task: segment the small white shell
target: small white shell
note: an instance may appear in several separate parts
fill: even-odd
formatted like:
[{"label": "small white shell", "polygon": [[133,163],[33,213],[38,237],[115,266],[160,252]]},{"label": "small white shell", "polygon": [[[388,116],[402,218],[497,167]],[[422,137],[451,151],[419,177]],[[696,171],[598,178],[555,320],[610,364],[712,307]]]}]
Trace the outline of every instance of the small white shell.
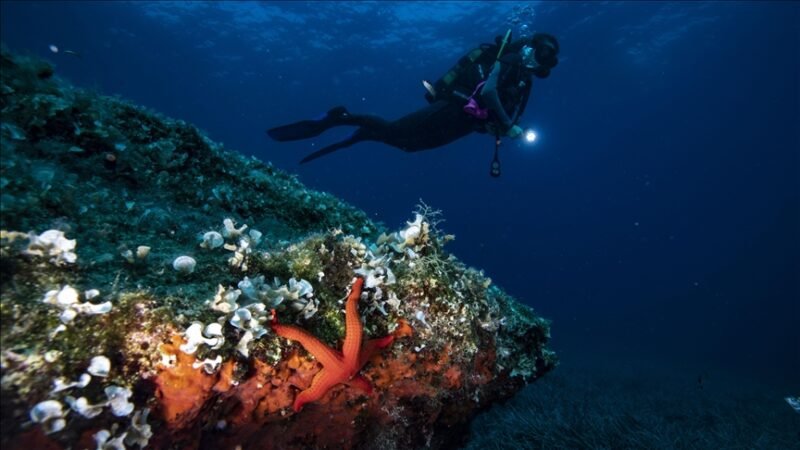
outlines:
[{"label": "small white shell", "polygon": [[224,241],[223,236],[219,233],[215,231],[209,231],[204,234],[202,243],[200,245],[201,247],[209,249],[214,249],[219,247],[223,245]]},{"label": "small white shell", "polygon": [[111,366],[110,360],[106,357],[102,355],[93,357],[87,370],[88,373],[94,376],[101,377],[107,377],[109,373]]},{"label": "small white shell", "polygon": [[125,249],[121,254],[122,257],[129,263],[134,263],[135,261],[133,252],[129,249]]},{"label": "small white shell", "polygon": [[147,257],[148,256],[151,249],[151,247],[142,245],[137,247],[136,253],[136,257],[139,259],[143,259]]},{"label": "small white shell", "polygon": [[63,407],[61,403],[55,400],[47,400],[37,404],[31,409],[30,414],[31,420],[37,423],[43,422],[51,418],[59,417],[63,416]]},{"label": "small white shell", "polygon": [[173,262],[173,268],[180,273],[185,274],[191,274],[194,270],[196,266],[196,260],[189,256],[184,255],[176,258]]},{"label": "small white shell", "polygon": [[46,352],[45,352],[43,357],[46,362],[51,363],[52,363],[58,360],[62,354],[63,353],[57,350],[50,350]]}]

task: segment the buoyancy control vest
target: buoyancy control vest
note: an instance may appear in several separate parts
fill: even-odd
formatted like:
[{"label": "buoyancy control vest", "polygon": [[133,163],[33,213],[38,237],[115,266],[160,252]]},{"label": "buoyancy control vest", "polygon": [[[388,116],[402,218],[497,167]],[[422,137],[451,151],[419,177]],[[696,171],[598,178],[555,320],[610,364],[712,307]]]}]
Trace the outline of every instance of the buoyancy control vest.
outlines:
[{"label": "buoyancy control vest", "polygon": [[[497,36],[495,44],[483,44],[479,47],[471,50],[461,57],[455,65],[432,85],[433,94],[429,89],[425,96],[429,103],[441,100],[456,102],[465,105],[478,84],[486,80],[494,65],[500,46],[501,37]],[[531,75],[523,69],[519,51],[525,43],[522,39],[508,44],[500,59],[503,68],[499,78],[498,91],[502,104],[508,115],[515,122],[523,113],[530,94],[531,84]]]}]

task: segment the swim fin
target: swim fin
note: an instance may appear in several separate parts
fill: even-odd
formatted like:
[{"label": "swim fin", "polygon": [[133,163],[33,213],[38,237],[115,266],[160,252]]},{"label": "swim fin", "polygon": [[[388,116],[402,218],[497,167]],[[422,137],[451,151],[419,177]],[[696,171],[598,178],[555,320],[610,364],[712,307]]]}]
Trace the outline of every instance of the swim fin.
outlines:
[{"label": "swim fin", "polygon": [[305,139],[317,136],[333,126],[346,124],[343,121],[349,114],[344,106],[339,106],[330,110],[320,119],[305,120],[267,130],[267,134],[273,139],[281,142],[299,140]]},{"label": "swim fin", "polygon": [[343,148],[351,146],[363,140],[360,134],[357,130],[344,140],[340,142],[329,145],[306,156],[300,161],[300,164],[304,164],[321,157]]}]

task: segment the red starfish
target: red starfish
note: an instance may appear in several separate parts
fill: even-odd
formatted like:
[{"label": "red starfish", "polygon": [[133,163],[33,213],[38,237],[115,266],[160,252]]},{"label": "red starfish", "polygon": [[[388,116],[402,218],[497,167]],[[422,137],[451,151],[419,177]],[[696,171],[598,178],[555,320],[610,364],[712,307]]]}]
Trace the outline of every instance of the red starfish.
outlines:
[{"label": "red starfish", "polygon": [[322,364],[323,368],[314,376],[311,386],[297,395],[293,406],[294,412],[299,412],[305,404],[319,400],[335,385],[343,383],[371,394],[372,388],[370,382],[359,373],[368,360],[379,350],[390,345],[394,339],[393,335],[367,341],[362,344],[363,329],[357,308],[357,304],[361,294],[363,278],[357,278],[346,301],[346,332],[342,352],[329,347],[308,332],[298,327],[279,323],[274,308],[272,312],[271,328],[277,334],[288,339],[297,341]]}]

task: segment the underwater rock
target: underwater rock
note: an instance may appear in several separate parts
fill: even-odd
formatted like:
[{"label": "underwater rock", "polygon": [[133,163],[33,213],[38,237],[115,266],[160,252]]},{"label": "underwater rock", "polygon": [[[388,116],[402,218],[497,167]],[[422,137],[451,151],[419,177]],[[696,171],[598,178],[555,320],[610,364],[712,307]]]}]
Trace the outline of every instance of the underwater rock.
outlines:
[{"label": "underwater rock", "polygon": [[[44,69],[51,65],[3,51],[0,100],[2,201],[0,205],[0,389],[0,444],[4,448],[393,448],[448,448],[466,439],[469,421],[480,410],[510,396],[556,366],[556,356],[546,348],[550,324],[507,295],[479,271],[465,266],[442,248],[453,237],[438,230],[439,213],[422,204],[401,230],[389,230],[333,196],[307,189],[291,175],[221,147],[193,127],[119,100],[75,89]],[[272,308],[299,333],[338,353],[347,329],[364,335],[359,355],[374,354],[347,383],[321,387],[322,397],[294,411],[296,395],[312,386],[323,365],[296,342],[278,336],[271,326]],[[357,276],[364,279],[355,321],[345,315],[343,302]],[[374,338],[392,336],[386,348],[368,348]]]}]

